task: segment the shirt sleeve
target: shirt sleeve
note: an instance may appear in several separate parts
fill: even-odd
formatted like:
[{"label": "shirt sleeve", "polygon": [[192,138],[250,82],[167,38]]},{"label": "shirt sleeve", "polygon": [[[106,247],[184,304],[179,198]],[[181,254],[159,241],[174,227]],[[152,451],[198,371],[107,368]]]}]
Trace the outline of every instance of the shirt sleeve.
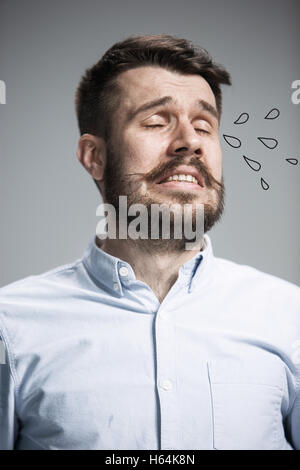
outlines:
[{"label": "shirt sleeve", "polygon": [[0,450],[13,450],[18,434],[18,421],[16,413],[15,400],[15,385],[9,361],[6,344],[0,332]]}]

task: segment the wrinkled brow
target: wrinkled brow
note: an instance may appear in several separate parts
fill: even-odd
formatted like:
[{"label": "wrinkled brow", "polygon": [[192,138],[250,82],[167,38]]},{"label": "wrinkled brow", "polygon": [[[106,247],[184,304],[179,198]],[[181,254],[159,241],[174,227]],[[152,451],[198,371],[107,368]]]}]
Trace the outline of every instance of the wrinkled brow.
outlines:
[{"label": "wrinkled brow", "polygon": [[[139,114],[148,110],[161,106],[168,104],[175,103],[175,100],[170,96],[165,96],[145,103],[136,109],[134,110],[130,110],[127,115],[127,122],[131,121]],[[218,120],[219,116],[218,112],[215,107],[210,104],[206,101],[202,99],[196,101],[196,103],[200,109],[205,111],[209,113]]]}]

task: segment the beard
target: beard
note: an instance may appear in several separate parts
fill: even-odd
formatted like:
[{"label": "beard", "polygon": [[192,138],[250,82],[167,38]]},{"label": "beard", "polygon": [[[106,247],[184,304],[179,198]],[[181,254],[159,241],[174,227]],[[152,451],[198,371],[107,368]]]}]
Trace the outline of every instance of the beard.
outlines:
[{"label": "beard", "polygon": [[[163,179],[171,171],[184,164],[195,168],[202,176],[205,182],[204,197],[200,202],[204,204],[203,223],[202,231],[206,233],[220,220],[224,210],[225,192],[224,180],[223,175],[220,182],[215,179],[202,161],[196,157],[192,157],[187,161],[183,156],[175,156],[168,162],[162,163],[147,173],[127,173],[123,162],[119,159],[110,142],[107,143],[107,160],[104,177],[105,185],[105,192],[104,196],[105,202],[111,204],[115,209],[118,222],[119,206],[119,196],[127,196],[127,203],[129,208],[132,204],[142,204],[147,208],[149,221],[148,227],[151,227],[151,205],[156,204],[166,204],[167,196],[167,205],[174,204],[199,204],[199,199],[198,191],[166,190],[160,193],[159,186],[155,182]],[[167,250],[181,252],[185,249],[186,239],[183,234],[181,239],[174,239],[175,224],[174,215],[171,211],[170,216],[170,239],[161,238],[162,228],[162,213],[159,218],[159,239],[154,239],[150,236],[146,239],[130,240],[134,244],[138,244],[139,248],[150,252]],[[193,208],[191,216],[191,223],[193,232],[197,229],[195,209]],[[128,216],[128,225],[133,217]],[[187,240],[191,243],[194,240]]]}]

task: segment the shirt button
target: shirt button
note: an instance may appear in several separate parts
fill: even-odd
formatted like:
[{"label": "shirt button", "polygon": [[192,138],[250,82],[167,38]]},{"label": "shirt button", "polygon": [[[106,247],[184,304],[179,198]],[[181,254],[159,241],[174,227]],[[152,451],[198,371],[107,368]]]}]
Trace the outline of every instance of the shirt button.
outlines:
[{"label": "shirt button", "polygon": [[122,266],[119,271],[120,275],[124,277],[128,275],[128,268],[127,268],[124,266]]},{"label": "shirt button", "polygon": [[166,379],[161,382],[161,386],[165,391],[169,391],[172,390],[172,382],[170,380]]},{"label": "shirt button", "polygon": [[113,286],[114,290],[116,291],[120,290],[119,289],[118,283],[114,283]]}]

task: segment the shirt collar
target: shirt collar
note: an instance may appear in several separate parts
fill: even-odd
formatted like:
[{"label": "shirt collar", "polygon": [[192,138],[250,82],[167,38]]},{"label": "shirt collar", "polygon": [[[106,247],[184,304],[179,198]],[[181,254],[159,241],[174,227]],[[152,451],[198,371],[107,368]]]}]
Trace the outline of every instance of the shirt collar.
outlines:
[{"label": "shirt collar", "polygon": [[[87,248],[82,256],[82,260],[88,272],[96,282],[108,289],[116,295],[120,297],[124,295],[122,284],[124,283],[128,284],[128,281],[132,281],[136,280],[134,272],[130,264],[120,259],[105,252],[96,245],[96,237],[94,234],[91,238]],[[204,248],[196,254],[193,258],[190,259],[179,268],[179,275],[183,276],[187,278],[188,292],[192,290],[192,281],[195,282],[203,271],[210,263],[213,257],[213,251],[210,237],[204,233]]]}]

